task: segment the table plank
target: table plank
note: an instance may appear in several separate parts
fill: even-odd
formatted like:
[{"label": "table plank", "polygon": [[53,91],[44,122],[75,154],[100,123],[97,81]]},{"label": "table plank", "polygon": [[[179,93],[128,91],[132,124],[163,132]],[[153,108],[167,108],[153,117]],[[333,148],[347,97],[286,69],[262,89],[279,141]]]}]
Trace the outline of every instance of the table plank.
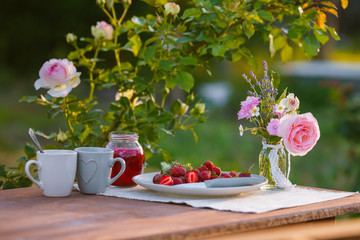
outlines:
[{"label": "table plank", "polygon": [[29,239],[87,239],[91,238],[102,239],[182,239],[201,238],[239,232],[325,219],[347,214],[360,212],[360,193],[345,198],[274,211],[260,214],[238,213],[208,209],[193,208],[185,205],[179,205],[167,203],[160,203],[90,195],[82,194],[76,191],[72,192],[70,197],[60,198],[51,198],[43,196],[39,188],[28,188],[0,191],[0,239],[24,238]]},{"label": "table plank", "polygon": [[[318,223],[318,222],[311,224],[307,223],[303,223],[270,228],[252,231],[243,232],[239,233],[235,233],[221,236],[221,240],[277,240],[281,239],[294,240],[317,240],[321,239],[325,240],[338,240],[343,239],[351,240],[360,239],[360,219],[352,219],[350,220],[342,220],[334,222],[325,222]],[[218,235],[217,237],[210,237],[206,240],[215,240],[219,239]]]}]

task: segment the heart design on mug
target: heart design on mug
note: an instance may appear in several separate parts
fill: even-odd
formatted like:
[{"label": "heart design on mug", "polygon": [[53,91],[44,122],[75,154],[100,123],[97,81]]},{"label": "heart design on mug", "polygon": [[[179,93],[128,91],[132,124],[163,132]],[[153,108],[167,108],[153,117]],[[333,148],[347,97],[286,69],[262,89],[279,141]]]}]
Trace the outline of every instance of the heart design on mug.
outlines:
[{"label": "heart design on mug", "polygon": [[78,169],[79,177],[85,184],[88,184],[95,175],[98,169],[98,163],[94,160],[90,160],[86,161],[81,159],[79,160],[83,166]]}]

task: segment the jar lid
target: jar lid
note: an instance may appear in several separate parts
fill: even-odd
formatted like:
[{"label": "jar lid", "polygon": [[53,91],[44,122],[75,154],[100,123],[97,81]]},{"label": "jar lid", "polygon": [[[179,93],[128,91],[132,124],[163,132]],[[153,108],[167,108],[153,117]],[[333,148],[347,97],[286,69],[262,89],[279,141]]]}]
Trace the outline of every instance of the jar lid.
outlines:
[{"label": "jar lid", "polygon": [[137,141],[138,139],[138,134],[136,132],[124,131],[112,131],[114,132],[110,132],[109,136],[110,140],[121,141]]}]

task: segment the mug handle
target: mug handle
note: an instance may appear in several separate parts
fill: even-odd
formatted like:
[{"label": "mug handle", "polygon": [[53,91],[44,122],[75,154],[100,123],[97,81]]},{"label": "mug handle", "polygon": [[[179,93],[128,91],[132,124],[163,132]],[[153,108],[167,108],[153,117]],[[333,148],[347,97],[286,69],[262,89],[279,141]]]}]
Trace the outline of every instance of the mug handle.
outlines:
[{"label": "mug handle", "polygon": [[121,169],[118,174],[114,177],[110,179],[108,179],[108,186],[109,186],[119,178],[123,173],[125,171],[126,165],[125,160],[124,162],[123,158],[118,157],[113,159],[110,162],[110,167],[112,167],[113,166],[115,162],[120,162],[121,164]]},{"label": "mug handle", "polygon": [[34,160],[30,160],[26,163],[25,168],[25,172],[28,178],[34,183],[42,190],[44,190],[43,186],[43,182],[35,180],[31,174],[29,168],[31,164],[35,164],[37,167],[38,171],[42,170],[41,169],[41,163],[38,161]]}]

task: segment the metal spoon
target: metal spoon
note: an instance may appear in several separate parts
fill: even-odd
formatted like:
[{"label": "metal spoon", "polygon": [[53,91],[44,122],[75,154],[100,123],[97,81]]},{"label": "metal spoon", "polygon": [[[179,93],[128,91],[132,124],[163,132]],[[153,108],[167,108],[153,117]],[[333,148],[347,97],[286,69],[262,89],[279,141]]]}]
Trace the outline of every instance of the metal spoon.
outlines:
[{"label": "metal spoon", "polygon": [[32,128],[29,128],[29,133],[30,137],[34,143],[41,153],[45,153],[44,152],[39,142],[38,141]]}]

